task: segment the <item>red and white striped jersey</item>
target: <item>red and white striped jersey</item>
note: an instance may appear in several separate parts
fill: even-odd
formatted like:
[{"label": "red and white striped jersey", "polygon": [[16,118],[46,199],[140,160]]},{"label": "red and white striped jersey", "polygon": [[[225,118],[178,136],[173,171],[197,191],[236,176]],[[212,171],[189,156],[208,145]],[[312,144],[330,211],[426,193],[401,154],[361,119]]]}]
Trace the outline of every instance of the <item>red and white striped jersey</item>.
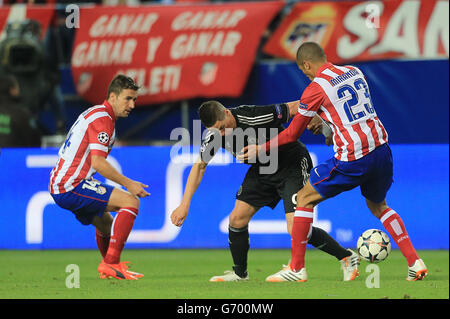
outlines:
[{"label": "red and white striped jersey", "polygon": [[82,180],[90,178],[96,172],[91,166],[91,155],[97,155],[107,157],[115,141],[115,122],[116,118],[111,105],[106,101],[101,105],[97,105],[90,108],[83,112],[72,126],[63,145],[61,147],[58,154],[59,158],[55,166],[51,172],[49,187],[50,193],[55,194],[64,193],[70,191],[78,185]]},{"label": "red and white striped jersey", "polygon": [[306,113],[312,116],[316,112],[329,124],[333,132],[333,137],[335,156],[339,161],[351,161],[359,159],[388,141],[388,135],[377,115],[372,103],[369,89],[364,75],[358,68],[351,66],[337,66],[327,62],[317,73],[313,81],[304,92],[300,101],[299,114]]},{"label": "red and white striped jersey", "polygon": [[317,114],[330,126],[333,132],[333,140],[335,156],[340,161],[354,161],[366,155],[381,145],[388,142],[388,134],[376,113],[372,103],[369,89],[364,75],[358,68],[351,66],[337,66],[326,62],[317,72],[315,78],[304,91],[301,97],[298,112],[287,129],[280,133],[278,137],[278,146],[298,139],[311,119]]}]

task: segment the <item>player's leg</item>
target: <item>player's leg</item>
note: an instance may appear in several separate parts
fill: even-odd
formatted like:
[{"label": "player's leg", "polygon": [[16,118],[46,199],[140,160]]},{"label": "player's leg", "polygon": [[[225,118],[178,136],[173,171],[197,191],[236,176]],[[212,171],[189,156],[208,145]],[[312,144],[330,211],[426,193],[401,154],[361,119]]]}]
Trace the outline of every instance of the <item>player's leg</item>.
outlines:
[{"label": "player's leg", "polygon": [[428,272],[427,268],[422,260],[418,255],[412,243],[402,219],[397,212],[390,208],[384,199],[381,203],[374,202],[366,198],[366,202],[368,207],[372,213],[374,215],[380,220],[384,227],[391,236],[408,262],[408,271],[407,280],[411,281],[420,280],[426,276]]},{"label": "player's leg", "polygon": [[109,246],[111,230],[113,221],[113,217],[109,212],[105,212],[102,216],[95,216],[92,221],[92,225],[96,226],[96,240],[98,248],[103,258],[105,257]]},{"label": "player's leg", "polygon": [[[352,173],[348,175],[346,172],[348,168],[343,163],[338,161],[333,158],[315,167],[311,172],[310,178],[303,188],[297,193],[297,206],[294,215],[292,230],[291,261],[289,269],[285,269],[269,277],[276,277],[281,278],[285,281],[306,281],[307,278],[305,264],[305,256],[308,234],[312,224],[314,207],[325,199],[333,197],[342,192],[354,188],[359,185],[359,178]],[[345,166],[343,172],[337,168],[341,165]]]},{"label": "player's leg", "polygon": [[[308,157],[304,156],[302,159],[302,165],[300,165],[306,169],[299,170],[295,167],[289,170],[289,173],[285,179],[285,181],[279,191],[281,192],[284,204],[284,208],[286,214],[287,230],[290,235],[292,235],[292,229],[294,218],[294,214],[297,204],[297,193],[307,181],[309,177],[309,173],[312,167],[312,163],[308,163]],[[321,250],[333,256],[339,260],[341,260],[352,255],[352,252],[339,245],[327,232],[320,228],[311,225],[308,235],[308,244],[310,244],[316,248]]]},{"label": "player's leg", "polygon": [[233,273],[228,273],[221,276],[215,276],[210,279],[210,281],[235,281],[243,279],[248,279],[247,263],[249,247],[249,238],[248,225],[253,215],[257,212],[258,208],[240,200],[236,200],[234,208],[229,217],[229,225],[228,229],[229,233],[228,240],[229,238],[229,247],[232,257],[234,266],[233,267]]},{"label": "player's leg", "polygon": [[[102,216],[94,216],[92,223],[96,228],[96,239],[98,248],[104,260],[108,251],[110,241],[110,237],[112,226],[114,219],[110,213],[106,211]],[[123,265],[120,265],[121,270],[120,270],[132,275],[133,277],[140,278],[144,275],[128,270],[128,267],[127,263],[129,262],[124,262]],[[107,278],[111,276],[105,275],[101,275],[101,278]],[[127,278],[130,279],[135,279],[133,278]]]},{"label": "player's leg", "polygon": [[418,255],[413,246],[404,224],[398,213],[388,206],[385,199],[387,193],[393,182],[393,163],[391,150],[387,144],[383,144],[371,153],[374,165],[368,179],[361,185],[361,193],[366,198],[366,202],[369,209],[381,222],[385,228],[397,244],[408,263],[409,268],[408,273],[407,280],[421,280],[427,273],[427,269],[425,265]]},{"label": "player's leg", "polygon": [[143,277],[143,275],[135,272],[129,271],[128,262],[121,262],[120,260],[123,249],[134,224],[134,221],[138,214],[139,206],[139,199],[130,193],[122,190],[118,188],[114,188],[107,204],[106,211],[118,211],[112,223],[110,241],[106,255],[97,268],[101,278],[114,277],[118,279],[136,280],[137,279]]},{"label": "player's leg", "polygon": [[272,190],[270,186],[261,184],[260,178],[259,169],[254,167],[250,167],[236,195],[235,205],[229,217],[229,246],[234,265],[233,269],[236,274],[242,278],[248,278],[247,265],[248,252],[250,245],[249,238],[248,225],[253,215],[257,212],[259,208],[269,204],[271,200],[272,196],[270,196]]},{"label": "player's leg", "polygon": [[[88,180],[83,180],[79,185],[69,192],[62,194],[52,195],[58,205],[73,212],[78,220],[84,225],[94,224],[97,230],[106,236],[101,238],[97,238],[100,242],[99,251],[107,257],[112,245],[109,243],[107,238],[111,231],[112,217],[105,211],[112,210],[108,203],[115,198],[114,194],[118,191],[110,185],[100,183],[93,179]],[[132,276],[127,276],[126,269],[122,269],[123,275],[119,269],[119,276],[115,270],[108,267],[105,269],[109,272],[106,276],[102,271],[100,264],[98,269],[102,278],[109,276],[121,279],[137,279]]]},{"label": "player's leg", "polygon": [[109,244],[110,231],[112,222],[112,218],[110,214],[105,214],[106,207],[114,188],[112,186],[104,184],[94,179],[90,179],[88,180],[84,180],[72,190],[62,194],[52,195],[58,205],[73,212],[78,220],[84,225],[92,224],[96,227],[98,248],[103,257],[106,254]]},{"label": "player's leg", "polygon": [[130,193],[115,187],[109,199],[106,210],[107,212],[112,211],[116,211],[117,213],[113,221],[111,229],[111,238],[107,253],[103,261],[108,264],[117,264],[120,262],[120,258],[122,251],[134,224],[134,221],[138,214],[139,206],[139,199]]},{"label": "player's leg", "polygon": [[366,202],[369,209],[372,213],[374,215],[380,220],[384,227],[392,237],[407,260],[409,266],[412,266],[415,262],[419,258],[412,244],[403,222],[401,218],[397,212],[392,209],[387,205],[385,199],[380,203],[373,202],[366,197]]},{"label": "player's leg", "polygon": [[[324,230],[318,227],[311,226],[308,235],[308,243],[314,247],[330,255],[335,257],[337,260],[341,260],[351,255],[351,251],[348,250],[343,247],[333,238]],[[287,220],[290,225],[291,229],[289,233],[292,234],[292,228],[294,213],[291,213],[286,215]]]},{"label": "player's leg", "polygon": [[[283,176],[283,182],[278,190],[281,194],[283,199],[286,216],[288,231],[292,239],[292,230],[295,218],[295,213],[297,209],[298,197],[301,191],[307,183],[310,176],[310,172],[313,166],[312,161],[309,154],[306,152],[300,154],[299,161],[292,162],[291,165],[286,166],[279,174]],[[327,244],[323,240],[331,240],[330,243],[335,248],[341,246],[337,245],[334,245],[335,242],[327,233],[320,229],[312,227],[312,221],[310,222],[307,234],[307,241],[314,246],[322,248]],[[339,252],[343,254],[342,258],[346,257],[349,253],[344,249]],[[297,167],[299,162],[301,167]]]},{"label": "player's leg", "polygon": [[[311,225],[310,231],[308,234],[308,244],[310,244],[314,247],[336,258],[340,262],[343,273],[343,281],[349,281],[353,280],[359,275],[358,268],[360,261],[360,259],[358,255],[350,249],[346,249],[343,247],[332,237],[328,233],[322,229]],[[291,234],[294,215],[294,212],[286,214],[286,217],[289,235]]]},{"label": "player's leg", "polygon": [[[106,259],[110,244],[111,234],[114,219],[108,210],[104,212],[103,216],[94,216],[92,223],[96,228],[96,237],[97,245],[102,255],[103,259]],[[142,274],[130,271],[126,261],[121,264],[123,265],[119,265],[120,270],[119,271],[126,272],[125,279],[135,279],[128,275],[130,275],[136,278],[140,278],[144,276]],[[122,213],[121,209],[113,205],[111,205],[105,209],[110,210],[115,210]],[[124,201],[123,204],[127,204],[131,208],[135,207],[133,198],[130,202]],[[123,222],[121,216],[117,224],[117,225],[121,225]],[[122,227],[115,232],[117,233],[121,231]],[[107,275],[103,275],[102,278],[110,277]],[[114,200],[116,196],[114,196],[113,199]],[[102,268],[103,265],[99,267]]]},{"label": "player's leg", "polygon": [[[333,256],[340,260],[351,255],[351,252],[350,252],[341,246],[325,231],[318,227],[311,225],[308,234],[308,243],[318,249],[324,251],[324,252]],[[288,232],[292,237],[292,229],[294,218],[294,212],[286,214],[286,218],[288,230]]]},{"label": "player's leg", "polygon": [[275,188],[266,180],[271,176],[259,174],[259,168],[255,167],[250,167],[236,195],[236,200],[234,208],[229,217],[229,246],[234,265],[234,270],[230,276],[214,276],[210,281],[228,281],[234,278],[238,280],[244,278],[248,279],[247,266],[247,259],[249,247],[249,238],[248,225],[250,220],[260,207],[268,206],[274,208],[281,198],[278,195]]},{"label": "player's leg", "polygon": [[236,274],[241,277],[244,278],[248,276],[247,268],[248,252],[250,247],[248,225],[252,217],[259,209],[245,202],[238,200],[236,200],[235,206],[229,218],[229,246],[232,256],[234,264],[233,269]]},{"label": "player's leg", "polygon": [[[292,281],[303,282],[307,281],[307,275],[305,265],[305,253],[308,240],[308,235],[311,230],[313,219],[313,207],[323,199],[312,187],[308,181],[304,187],[297,193],[297,207],[293,217],[291,239],[291,258],[290,265],[284,268],[280,271],[267,277],[265,281],[272,282],[279,282]],[[317,193],[315,196],[314,192]]]},{"label": "player's leg", "polygon": [[291,261],[291,269],[294,271],[298,271],[305,267],[305,259],[306,245],[308,240],[308,236],[313,220],[313,212],[316,205],[324,199],[311,185],[309,180],[304,187],[297,192],[297,206],[294,214],[292,230]]}]

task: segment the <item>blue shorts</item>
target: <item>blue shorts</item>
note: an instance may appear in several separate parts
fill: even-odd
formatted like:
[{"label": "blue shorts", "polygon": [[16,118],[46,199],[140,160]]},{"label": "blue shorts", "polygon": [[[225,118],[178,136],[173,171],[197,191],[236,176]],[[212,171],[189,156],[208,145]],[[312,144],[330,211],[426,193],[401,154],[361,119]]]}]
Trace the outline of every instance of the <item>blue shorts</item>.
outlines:
[{"label": "blue shorts", "polygon": [[106,209],[109,199],[114,187],[100,182],[91,178],[90,180],[84,180],[72,190],[68,192],[59,194],[51,194],[56,204],[62,208],[72,211],[80,222],[84,225],[88,225],[92,223],[94,216],[102,217]]},{"label": "blue shorts", "polygon": [[361,192],[364,197],[375,203],[381,203],[386,197],[387,192],[392,184],[393,180],[393,165],[392,154],[390,148],[387,144],[383,144],[365,156],[357,160],[348,162],[338,160],[334,157],[312,169],[309,181],[315,190],[324,198],[330,198],[336,196],[342,192],[350,190],[360,185]]}]

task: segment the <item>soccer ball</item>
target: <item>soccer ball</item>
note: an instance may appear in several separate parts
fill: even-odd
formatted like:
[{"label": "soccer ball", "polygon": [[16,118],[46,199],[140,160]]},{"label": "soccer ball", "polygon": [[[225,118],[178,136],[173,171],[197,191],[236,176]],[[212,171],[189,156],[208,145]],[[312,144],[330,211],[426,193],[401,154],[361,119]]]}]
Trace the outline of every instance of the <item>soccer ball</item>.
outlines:
[{"label": "soccer ball", "polygon": [[391,250],[391,245],[390,240],[386,233],[380,230],[376,229],[369,229],[364,232],[359,238],[357,242],[357,251],[359,255],[362,259],[367,261],[371,263],[377,263],[382,261],[386,259],[389,254]]}]

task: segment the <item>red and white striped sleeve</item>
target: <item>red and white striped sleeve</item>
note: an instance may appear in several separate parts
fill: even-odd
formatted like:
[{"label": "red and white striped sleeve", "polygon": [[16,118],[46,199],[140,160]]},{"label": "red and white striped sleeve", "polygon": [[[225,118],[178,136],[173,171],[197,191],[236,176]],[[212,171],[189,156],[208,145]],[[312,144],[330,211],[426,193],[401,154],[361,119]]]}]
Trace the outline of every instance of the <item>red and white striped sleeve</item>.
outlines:
[{"label": "red and white striped sleeve", "polygon": [[101,156],[107,158],[109,151],[109,143],[113,135],[114,130],[114,126],[112,121],[109,116],[103,116],[96,119],[89,124],[87,132],[90,152],[91,155],[96,155]]},{"label": "red and white striped sleeve", "polygon": [[[325,93],[318,83],[312,82],[304,91],[301,97],[298,112],[291,121],[290,125],[277,136],[270,140],[262,147],[267,150],[271,148],[270,144],[279,146],[296,141],[301,135],[311,120],[317,113],[325,98]],[[277,139],[277,142],[274,140]]]}]

